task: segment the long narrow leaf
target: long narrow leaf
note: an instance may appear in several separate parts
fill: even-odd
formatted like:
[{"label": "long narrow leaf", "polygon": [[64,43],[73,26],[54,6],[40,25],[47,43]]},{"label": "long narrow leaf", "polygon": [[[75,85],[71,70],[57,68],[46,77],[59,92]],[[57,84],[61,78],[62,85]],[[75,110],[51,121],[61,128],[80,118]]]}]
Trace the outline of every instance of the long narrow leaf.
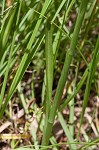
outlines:
[{"label": "long narrow leaf", "polygon": [[55,117],[57,109],[58,109],[59,102],[61,98],[63,92],[64,86],[66,82],[68,75],[69,68],[72,61],[72,60],[75,50],[77,42],[78,36],[81,26],[83,20],[87,5],[88,1],[89,0],[85,1],[87,0],[83,0],[81,3],[80,9],[79,10],[77,19],[73,35],[71,42],[70,49],[71,50],[67,50],[69,51],[67,52],[64,64],[60,79],[59,80],[56,92],[54,99],[54,102],[51,109],[50,114],[49,121],[47,125],[46,134],[44,134],[45,137],[42,137],[45,139],[46,138],[46,141],[41,144],[43,145],[48,145],[49,141],[49,139],[51,135],[52,130]]},{"label": "long narrow leaf", "polygon": [[[35,37],[39,28],[40,25],[43,19],[43,17],[42,17],[45,13],[47,9],[51,2],[51,0],[46,0],[43,7],[39,17],[39,20],[38,20],[36,25],[34,29],[30,39],[26,48],[26,51],[23,57],[19,67],[14,78],[10,88],[9,91],[8,95],[7,96],[6,100],[2,108],[0,116],[1,118],[4,112],[4,108],[5,109],[7,105],[9,100],[13,94],[15,89],[16,89],[17,86],[19,82],[22,78],[28,66],[31,61],[31,60],[34,53],[33,54],[31,52],[31,48],[33,43],[35,39]],[[29,54],[32,54],[32,57],[31,55]],[[35,53],[35,50],[34,51]],[[30,56],[30,59],[29,57]]]},{"label": "long narrow leaf", "polygon": [[78,135],[79,138],[80,130],[83,120],[85,111],[88,101],[88,99],[90,92],[91,85],[94,74],[96,69],[97,63],[97,55],[99,51],[99,34],[98,37],[95,49],[92,61],[89,72],[88,77],[88,78],[85,91],[83,103],[82,112],[80,121],[80,125]]},{"label": "long narrow leaf", "polygon": [[61,125],[67,137],[70,144],[71,149],[73,150],[77,150],[77,146],[76,145],[70,132],[69,129],[68,129],[66,124],[61,113],[59,111],[58,113],[58,117]]}]

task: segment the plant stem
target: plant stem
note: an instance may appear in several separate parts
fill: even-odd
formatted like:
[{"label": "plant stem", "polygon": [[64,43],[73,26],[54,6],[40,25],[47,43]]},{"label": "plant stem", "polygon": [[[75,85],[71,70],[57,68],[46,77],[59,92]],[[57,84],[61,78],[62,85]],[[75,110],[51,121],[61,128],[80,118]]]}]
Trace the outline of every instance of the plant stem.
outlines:
[{"label": "plant stem", "polygon": [[83,0],[81,3],[80,8],[79,10],[77,19],[73,35],[71,42],[70,48],[67,53],[66,55],[64,64],[60,79],[59,80],[59,81],[56,92],[54,99],[53,105],[52,105],[50,113],[49,118],[47,125],[45,134],[43,135],[42,144],[43,145],[47,145],[49,144],[49,140],[51,136],[53,126],[56,113],[57,110],[59,105],[59,102],[61,98],[63,92],[64,86],[66,82],[68,76],[68,72],[70,67],[71,61],[72,63],[72,58],[73,58],[77,43],[78,36],[83,20],[86,9],[88,2],[88,0]]}]

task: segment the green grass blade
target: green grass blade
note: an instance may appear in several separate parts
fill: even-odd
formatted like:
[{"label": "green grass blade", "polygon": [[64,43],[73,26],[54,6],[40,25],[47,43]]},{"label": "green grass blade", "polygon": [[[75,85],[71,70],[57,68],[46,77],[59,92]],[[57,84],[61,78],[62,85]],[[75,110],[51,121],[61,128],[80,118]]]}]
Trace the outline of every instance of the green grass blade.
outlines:
[{"label": "green grass blade", "polygon": [[16,89],[17,86],[19,82],[23,76],[28,66],[31,61],[30,57],[31,59],[33,55],[35,52],[35,48],[33,52],[30,51],[33,43],[35,39],[35,37],[39,28],[40,25],[43,19],[43,17],[47,9],[51,2],[51,0],[46,0],[43,7],[38,20],[32,34],[30,39],[26,48],[26,51],[23,57],[19,67],[14,78],[12,83],[8,94],[5,102],[2,108],[0,116],[1,118],[7,105],[9,100],[13,94],[15,89]]},{"label": "green grass blade", "polygon": [[76,89],[75,89],[73,94],[66,99],[64,101],[60,106],[59,110],[62,111],[68,104],[76,95],[79,91],[84,83],[88,75],[88,68],[87,68],[84,73],[82,78],[78,84],[77,83]]},{"label": "green grass blade", "polygon": [[[16,89],[17,85],[21,79],[23,75],[25,72],[25,71],[29,64],[32,58],[35,54],[36,51],[39,47],[42,42],[43,38],[44,39],[44,35],[39,41],[38,40],[35,46],[31,52],[28,56],[28,57],[22,69],[24,70],[20,70],[23,72],[18,72],[20,73],[16,76],[15,74],[15,77],[12,83],[8,94],[4,104],[1,110],[0,116],[1,118],[3,114],[8,103],[8,102],[13,94],[15,89]],[[16,86],[13,84],[16,83]],[[16,82],[17,80],[17,84]]]},{"label": "green grass blade", "polygon": [[80,121],[80,125],[78,135],[77,137],[79,137],[80,131],[81,126],[83,121],[85,110],[88,102],[88,98],[90,93],[90,91],[92,80],[93,79],[97,64],[97,55],[99,51],[99,34],[98,37],[95,49],[93,57],[89,70],[87,82],[84,96],[83,104],[81,117]]},{"label": "green grass blade", "polygon": [[54,16],[52,20],[53,23],[54,21],[58,15],[62,8],[65,4],[67,0],[63,0],[60,5]]},{"label": "green grass blade", "polygon": [[[63,117],[61,113],[59,111],[58,113],[58,118],[63,129],[67,137],[70,144],[70,147],[72,147],[69,149],[73,150],[77,150],[77,146],[76,145],[70,132],[69,129],[68,129]],[[73,144],[70,143],[75,143]]]},{"label": "green grass blade", "polygon": [[18,93],[20,97],[22,104],[26,114],[28,115],[29,113],[25,100],[24,96],[22,92],[21,85],[21,83],[19,83],[17,87]]},{"label": "green grass blade", "polygon": [[[70,124],[69,129],[72,136],[73,138],[74,136],[74,97],[70,102],[69,104],[70,112],[69,122]],[[76,88],[76,85],[78,73],[79,62],[78,62],[76,67],[76,71],[75,78],[73,82],[73,91],[69,91],[71,92],[75,93],[74,92]]]},{"label": "green grass blade", "polygon": [[[15,30],[12,41],[11,50],[10,51],[8,63],[7,68],[4,79],[3,84],[1,91],[0,98],[0,109],[1,107],[4,96],[6,86],[7,82],[8,75],[10,67],[12,54],[14,47],[15,38],[16,34],[16,30]],[[19,20],[19,16],[21,8],[21,6],[22,2],[21,1],[18,13],[16,23],[16,27],[18,24]],[[12,19],[11,22],[10,20],[8,20],[12,23]],[[13,14],[15,15],[15,11]],[[7,30],[9,30],[8,27]],[[14,19],[14,16],[13,17]],[[6,31],[5,30],[5,32],[6,32]]]},{"label": "green grass blade", "polygon": [[[2,29],[1,35],[2,39],[2,51],[0,53],[1,56],[0,57],[1,59],[2,54],[3,56],[4,50],[5,48],[10,34],[13,23],[14,17],[16,13],[16,8],[17,10],[18,4],[14,9],[13,11],[12,9],[10,13],[12,14],[10,15],[9,16],[8,20],[6,20],[3,28]],[[4,29],[4,27],[5,27],[5,28]]]},{"label": "green grass blade", "polygon": [[[46,112],[45,123],[45,127],[44,129],[46,133],[46,124],[47,124],[50,111],[51,104],[52,94],[53,78],[53,56],[52,41],[52,27],[50,23],[49,18],[46,25],[45,40],[45,49],[46,65]],[[45,139],[42,140],[45,141]]]},{"label": "green grass blade", "polygon": [[86,9],[88,1],[84,0],[81,3],[80,9],[79,10],[77,19],[74,31],[73,36],[71,41],[70,50],[67,51],[69,52],[67,52],[64,64],[60,79],[59,80],[56,92],[54,99],[54,102],[51,109],[50,114],[50,115],[46,131],[46,135],[44,134],[45,137],[42,137],[45,139],[47,137],[46,141],[43,143],[41,144],[44,145],[48,145],[50,136],[51,136],[52,129],[53,127],[53,123],[55,118],[56,112],[58,108],[59,102],[61,98],[63,92],[64,86],[66,82],[68,75],[69,68],[72,61],[73,56],[75,51],[76,46],[79,32],[81,27],[81,25],[83,21],[84,16]]},{"label": "green grass blade", "polygon": [[52,93],[53,79],[53,56],[52,41],[52,28],[50,22],[48,21],[46,26],[45,41],[45,49],[46,63],[46,106],[48,106],[47,111],[48,111],[48,115],[49,113],[51,102]]},{"label": "green grass blade", "polygon": [[39,144],[38,146],[37,136],[34,130],[34,127],[32,123],[30,125],[31,133],[33,138],[35,149],[35,150],[39,150]]}]

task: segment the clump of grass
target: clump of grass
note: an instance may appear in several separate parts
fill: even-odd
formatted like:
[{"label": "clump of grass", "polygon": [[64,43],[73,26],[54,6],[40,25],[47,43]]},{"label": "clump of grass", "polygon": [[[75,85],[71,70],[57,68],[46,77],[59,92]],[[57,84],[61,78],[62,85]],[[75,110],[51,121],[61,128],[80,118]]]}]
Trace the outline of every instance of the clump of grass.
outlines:
[{"label": "clump of grass", "polygon": [[[57,150],[60,145],[53,136],[52,132],[55,120],[57,119],[60,123],[67,139],[66,144],[72,149],[78,149],[79,145],[82,144],[81,149],[90,147],[90,145],[96,145],[97,142],[92,142],[90,136],[90,143],[85,143],[81,144],[80,141],[81,140],[80,133],[84,118],[85,111],[87,107],[88,103],[88,99],[90,94],[90,90],[93,90],[91,86],[94,83],[97,90],[98,89],[96,80],[95,75],[99,61],[99,34],[98,37],[91,38],[92,31],[97,32],[98,25],[94,23],[94,16],[97,21],[99,8],[97,5],[99,0],[92,2],[88,0],[78,1],[78,2],[67,0],[52,2],[51,0],[39,1],[35,0],[35,1],[28,0],[28,1],[22,0],[16,1],[12,1],[9,7],[7,8],[5,0],[0,3],[1,10],[0,21],[1,25],[0,32],[0,46],[1,44],[0,53],[0,89],[1,87],[0,96],[0,118],[3,118],[3,115],[9,119],[9,109],[8,105],[14,98],[14,103],[17,103],[17,98],[20,105],[24,108],[28,123],[31,112],[32,112],[36,115],[36,119],[38,126],[36,132],[32,123],[32,121],[29,125],[32,137],[34,142],[30,142],[35,146],[32,146],[36,149],[45,149],[53,147]],[[83,100],[81,116],[80,120],[78,121],[79,127],[76,126],[78,133],[75,132],[74,118],[75,114],[75,106],[77,102],[76,96],[81,90],[83,94]],[[28,89],[30,93],[27,98],[26,94],[22,88],[21,90],[22,83],[27,71],[31,72],[31,84],[29,89]],[[38,82],[37,85],[40,97],[40,101],[36,105],[36,101],[34,99],[38,99],[38,97],[35,84],[36,80],[32,79],[37,77],[41,78],[40,86]],[[70,125],[68,126],[62,114],[67,107],[69,105],[69,121]],[[33,106],[27,107],[27,103],[28,103],[30,99],[33,99]],[[86,57],[87,49],[89,45],[88,55],[88,59],[91,54],[91,59],[89,62]],[[37,136],[39,132],[43,133],[43,137],[39,140]],[[70,21],[72,14],[76,15],[76,19]],[[85,65],[81,71],[80,67],[83,63]],[[69,82],[68,78],[72,79],[73,77],[73,82]],[[63,96],[64,90],[66,90],[65,96]],[[43,72],[43,77],[41,77],[41,72]],[[81,89],[85,85],[85,90]],[[55,95],[52,94],[55,89]],[[98,91],[95,95],[99,95]],[[75,69],[71,66],[76,66]],[[25,84],[28,81],[24,80]],[[59,75],[57,80],[57,74]],[[73,89],[71,88],[73,83]],[[88,137],[87,132],[86,135]],[[16,146],[12,146],[15,148]]]}]

